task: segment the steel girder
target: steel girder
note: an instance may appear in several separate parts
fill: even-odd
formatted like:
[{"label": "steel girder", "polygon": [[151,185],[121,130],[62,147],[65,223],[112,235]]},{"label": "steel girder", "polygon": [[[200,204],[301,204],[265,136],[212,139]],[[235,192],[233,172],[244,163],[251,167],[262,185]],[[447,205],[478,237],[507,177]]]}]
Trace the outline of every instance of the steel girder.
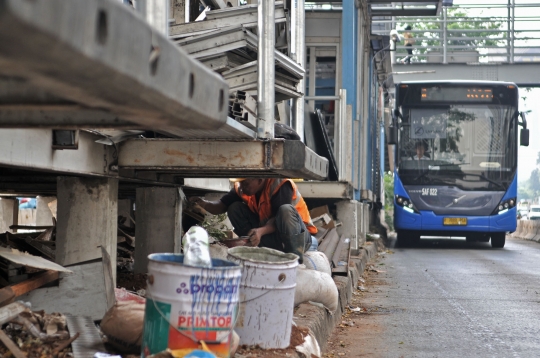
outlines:
[{"label": "steel girder", "polygon": [[[188,55],[165,36],[154,30],[134,11],[117,1],[56,0],[36,1],[2,0],[0,4],[0,77],[14,79],[31,87],[39,88],[67,102],[80,105],[96,111],[98,117],[110,119],[106,125],[114,126],[117,119],[134,123],[134,127],[142,127],[175,135],[186,128],[212,130],[220,128],[226,122],[228,86],[224,80]],[[44,116],[43,121],[46,126],[50,117]],[[104,117],[103,112],[109,113],[111,117]],[[1,103],[7,104],[0,96]]]},{"label": "steel girder", "polygon": [[463,63],[451,63],[447,64],[437,63],[413,63],[409,65],[397,64],[393,64],[393,72],[387,81],[389,88],[394,83],[399,83],[405,81],[434,80],[445,80],[449,78],[457,80],[480,80],[513,82],[522,87],[540,87],[540,63],[523,62],[521,63],[490,63],[486,64],[480,63],[469,64]]},{"label": "steel girder", "polygon": [[151,171],[158,171],[162,173],[181,173],[187,177],[243,177],[247,176],[260,177],[280,176],[320,180],[326,178],[328,170],[328,160],[317,155],[300,141],[286,140],[256,141],[183,141],[172,139],[133,139],[119,144],[118,166],[122,170]]}]

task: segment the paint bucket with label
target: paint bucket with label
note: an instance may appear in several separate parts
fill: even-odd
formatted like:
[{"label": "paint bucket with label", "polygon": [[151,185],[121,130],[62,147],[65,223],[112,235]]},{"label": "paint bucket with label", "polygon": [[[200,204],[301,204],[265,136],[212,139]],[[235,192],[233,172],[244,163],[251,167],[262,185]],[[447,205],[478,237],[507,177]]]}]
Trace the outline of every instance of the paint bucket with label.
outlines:
[{"label": "paint bucket with label", "polygon": [[235,247],[228,250],[227,259],[242,265],[242,277],[240,285],[240,305],[238,317],[235,328],[240,337],[240,344],[251,345],[258,345],[263,348],[285,348],[289,346],[291,333],[296,283],[296,272],[298,265],[298,256],[291,253],[285,253],[267,248],[241,247]]},{"label": "paint bucket with label", "polygon": [[200,348],[200,341],[204,341],[210,350],[219,357],[228,358],[232,333],[237,315],[241,269],[237,264],[226,260],[212,259],[212,268],[203,268],[183,265],[184,255],[162,253],[149,255],[147,291],[142,348],[142,358],[168,349],[189,351]]}]

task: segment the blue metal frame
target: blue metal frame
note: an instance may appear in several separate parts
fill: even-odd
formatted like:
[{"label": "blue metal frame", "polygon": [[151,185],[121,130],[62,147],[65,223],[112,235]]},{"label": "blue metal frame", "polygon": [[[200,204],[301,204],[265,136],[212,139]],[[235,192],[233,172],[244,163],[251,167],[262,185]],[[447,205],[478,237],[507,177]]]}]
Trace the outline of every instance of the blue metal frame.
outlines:
[{"label": "blue metal frame", "polygon": [[[358,10],[355,4],[355,0],[343,0],[342,5],[342,44],[341,48],[342,52],[341,60],[342,64],[342,88],[346,89],[346,104],[352,106],[353,123],[351,128],[352,138],[352,175],[358,177],[360,172],[357,162],[360,157],[360,153],[355,153],[354,150],[356,141],[359,140],[360,133],[355,133],[354,128],[354,120],[356,120],[357,108],[356,102],[358,85],[357,81],[358,61],[357,57],[358,39]],[[360,200],[360,191],[354,190],[354,199]]]}]

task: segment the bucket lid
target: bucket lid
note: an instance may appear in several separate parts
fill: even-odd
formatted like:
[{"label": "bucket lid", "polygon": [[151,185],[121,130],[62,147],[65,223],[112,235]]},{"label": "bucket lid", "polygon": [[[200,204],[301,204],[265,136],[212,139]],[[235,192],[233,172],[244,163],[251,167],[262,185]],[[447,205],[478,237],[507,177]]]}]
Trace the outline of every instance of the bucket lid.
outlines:
[{"label": "bucket lid", "polygon": [[286,253],[273,249],[262,247],[236,247],[228,249],[228,255],[236,259],[258,263],[276,264],[277,263],[284,264],[297,262],[298,258],[298,255],[291,253]]},{"label": "bucket lid", "polygon": [[[183,264],[184,255],[180,254],[168,253],[156,253],[148,255],[148,260],[158,263],[176,264],[180,266],[188,266]],[[218,259],[216,258],[212,258],[212,268],[208,268],[210,269],[218,267],[222,268],[229,267],[234,268],[238,268],[239,266],[238,264],[227,260]]]}]

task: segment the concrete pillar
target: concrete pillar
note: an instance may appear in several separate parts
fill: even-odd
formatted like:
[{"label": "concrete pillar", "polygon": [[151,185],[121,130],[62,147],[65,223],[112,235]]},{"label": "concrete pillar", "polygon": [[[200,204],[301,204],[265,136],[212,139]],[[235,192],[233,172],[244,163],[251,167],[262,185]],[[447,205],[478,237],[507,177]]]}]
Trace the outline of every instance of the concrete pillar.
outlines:
[{"label": "concrete pillar", "polygon": [[344,200],[336,203],[336,212],[337,220],[343,224],[337,227],[337,231],[340,236],[343,235],[351,239],[351,248],[353,251],[359,249],[361,245],[363,245],[365,241],[365,235],[362,235],[362,227],[363,215],[362,204],[355,200]]},{"label": "concrete pillar", "polygon": [[147,273],[148,255],[154,253],[180,253],[182,233],[182,201],[183,193],[181,188],[161,187],[136,188],[136,229],[135,233],[136,241],[134,259],[134,269],[135,273]]},{"label": "concrete pillar", "polygon": [[118,180],[107,178],[57,177],[57,217],[56,262],[64,266],[102,258],[102,245],[110,255],[114,284],[116,281],[117,231],[117,212]]},{"label": "concrete pillar", "polygon": [[122,200],[118,200],[118,216],[122,216],[126,218],[126,220],[123,225],[129,227],[133,227],[133,223],[130,217],[134,220],[134,216],[133,203],[131,199],[120,199]]},{"label": "concrete pillar", "polygon": [[12,233],[15,232],[8,227],[12,225],[18,224],[18,199],[14,198],[0,198],[0,234],[8,231]]},{"label": "concrete pillar", "polygon": [[37,196],[36,199],[36,226],[42,226],[53,225],[53,216],[48,204],[56,199],[56,197],[49,197]]}]

